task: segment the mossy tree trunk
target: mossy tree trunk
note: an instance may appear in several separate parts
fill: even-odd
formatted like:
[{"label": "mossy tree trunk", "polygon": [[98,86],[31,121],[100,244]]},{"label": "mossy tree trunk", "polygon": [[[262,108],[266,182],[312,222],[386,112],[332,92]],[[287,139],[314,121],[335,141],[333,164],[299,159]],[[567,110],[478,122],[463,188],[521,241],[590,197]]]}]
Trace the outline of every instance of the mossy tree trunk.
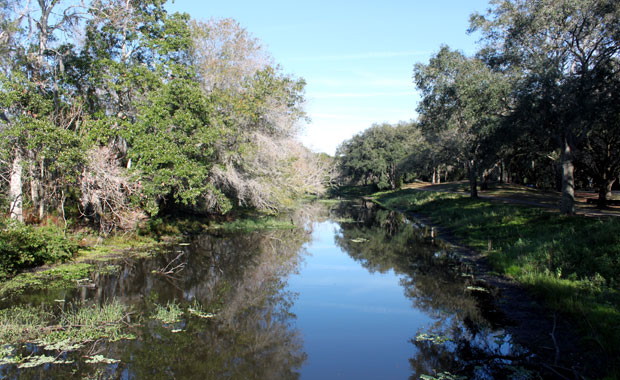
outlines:
[{"label": "mossy tree trunk", "polygon": [[16,148],[13,160],[10,178],[9,193],[9,200],[10,208],[9,212],[10,218],[18,221],[23,222],[23,204],[22,181],[22,165],[23,159],[20,151]]},{"label": "mossy tree trunk", "polygon": [[575,188],[574,171],[574,164],[573,162],[574,154],[566,136],[564,140],[561,158],[562,178],[562,196],[560,206],[560,212],[565,215],[573,215],[575,212],[575,205],[574,192]]}]

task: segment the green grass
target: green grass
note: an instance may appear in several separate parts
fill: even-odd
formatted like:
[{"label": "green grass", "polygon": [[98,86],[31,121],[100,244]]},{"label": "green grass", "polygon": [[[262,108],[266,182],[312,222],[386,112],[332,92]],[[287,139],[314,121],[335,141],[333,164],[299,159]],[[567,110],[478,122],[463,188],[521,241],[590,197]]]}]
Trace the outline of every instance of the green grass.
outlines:
[{"label": "green grass", "polygon": [[87,343],[103,339],[110,341],[136,338],[133,334],[126,332],[129,326],[126,322],[128,312],[126,306],[115,301],[102,305],[68,305],[59,313],[53,313],[50,307],[34,306],[14,306],[10,308],[0,310],[0,364],[17,364],[19,368],[33,367],[48,363],[54,363],[58,364],[69,363],[59,359],[61,355],[49,356],[42,354],[43,350],[33,349],[36,345],[47,351],[65,352],[78,350]]},{"label": "green grass", "polygon": [[86,263],[65,263],[52,268],[36,272],[23,272],[10,279],[0,283],[0,300],[5,300],[13,297],[18,296],[26,291],[49,290],[54,290],[75,287],[76,281],[88,277],[91,272],[95,269],[94,265]]},{"label": "green grass", "polygon": [[155,312],[152,318],[160,321],[166,324],[171,325],[175,323],[180,322],[182,317],[184,313],[179,304],[172,302],[168,302],[165,306],[157,304],[155,307]]},{"label": "green grass", "polygon": [[[567,217],[539,208],[473,200],[464,195],[408,189],[397,191],[377,193],[374,196],[377,203],[387,208],[420,214],[430,218],[433,222],[448,229],[464,244],[486,253],[495,271],[513,278],[528,287],[533,294],[552,310],[566,314],[579,324],[584,343],[603,347],[608,358],[620,358],[620,252],[620,218],[599,219],[580,216]],[[612,369],[613,373],[620,373],[620,362],[616,359]]]},{"label": "green grass", "polygon": [[104,305],[83,305],[69,306],[57,316],[48,308],[37,306],[14,306],[10,308],[0,310],[0,345],[15,345],[32,342],[53,350],[54,346],[63,347],[70,345],[77,345],[99,339],[116,340],[134,337],[123,332],[127,311],[126,306],[115,301]]}]

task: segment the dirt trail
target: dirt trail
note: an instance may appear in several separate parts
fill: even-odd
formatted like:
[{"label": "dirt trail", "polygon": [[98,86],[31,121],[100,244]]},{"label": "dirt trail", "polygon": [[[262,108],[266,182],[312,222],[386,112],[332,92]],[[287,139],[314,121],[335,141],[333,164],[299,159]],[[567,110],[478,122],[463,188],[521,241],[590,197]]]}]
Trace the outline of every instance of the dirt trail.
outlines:
[{"label": "dirt trail", "polygon": [[[559,192],[550,192],[533,189],[524,186],[516,185],[509,185],[503,184],[487,191],[479,191],[479,198],[485,200],[512,204],[516,204],[543,208],[557,211],[561,195]],[[580,191],[575,193],[575,203],[576,214],[592,217],[620,217],[620,206],[611,206],[606,209],[599,209],[594,206],[587,203],[587,199],[596,199],[597,195],[593,193]],[[468,194],[468,186],[467,182],[461,181],[441,184],[420,183],[408,184],[403,188],[410,188],[422,191],[436,191],[453,193],[458,194]]]}]

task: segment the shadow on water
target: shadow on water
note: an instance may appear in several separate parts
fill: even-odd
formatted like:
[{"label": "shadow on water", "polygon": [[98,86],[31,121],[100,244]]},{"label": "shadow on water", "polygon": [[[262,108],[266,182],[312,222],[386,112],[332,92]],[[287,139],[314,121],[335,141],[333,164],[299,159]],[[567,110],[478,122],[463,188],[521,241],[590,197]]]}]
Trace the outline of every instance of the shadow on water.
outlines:
[{"label": "shadow on water", "polygon": [[[300,227],[294,229],[236,233],[211,233],[189,238],[187,242],[174,245],[166,252],[146,258],[126,259],[114,263],[118,270],[109,273],[94,273],[86,284],[65,291],[62,305],[83,304],[104,304],[114,300],[128,306],[132,316],[127,327],[137,338],[108,343],[105,339],[87,343],[80,351],[67,353],[51,352],[74,362],[70,364],[46,364],[31,368],[19,368],[15,365],[0,365],[0,378],[84,378],[163,379],[177,378],[190,379],[294,379],[299,377],[297,370],[306,358],[298,331],[293,328],[295,316],[289,312],[296,295],[286,290],[286,277],[295,271],[302,257],[302,245],[310,240],[309,225],[297,222]],[[59,307],[57,292],[42,301],[40,293],[21,296],[21,303],[43,302],[53,311]],[[183,314],[175,321],[162,321],[154,318],[160,310],[182,310]],[[88,364],[83,358],[95,355],[121,360],[115,364]],[[42,348],[28,344],[21,355],[42,354]],[[201,312],[193,314],[187,311],[199,308]]]},{"label": "shadow on water", "polygon": [[[46,354],[74,362],[70,364],[45,364],[32,368],[19,368],[14,364],[0,364],[0,378],[80,378],[165,379],[169,378],[232,379],[296,379],[307,357],[295,317],[290,311],[297,296],[287,288],[288,278],[298,271],[312,237],[312,221],[336,221],[340,227],[334,233],[334,243],[369,272],[396,273],[411,307],[429,316],[432,323],[414,336],[407,336],[414,353],[409,360],[411,379],[426,378],[517,379],[537,378],[527,361],[528,353],[511,342],[511,338],[501,330],[501,317],[490,307],[492,296],[484,285],[475,281],[470,269],[460,263],[449,246],[435,238],[433,230],[405,218],[400,214],[380,209],[369,203],[343,203],[329,209],[318,204],[300,211],[292,218],[297,229],[234,233],[214,232],[189,238],[162,253],[143,258],[126,258],[113,263],[115,269],[92,274],[87,283],[52,294],[30,293],[13,302],[40,305],[55,312],[77,304],[105,304],[114,300],[128,306],[127,328],[136,338],[110,342],[105,339],[92,340],[76,351],[46,351],[40,345],[28,344],[20,348],[21,355]],[[181,310],[177,318],[167,321],[153,318],[161,311]],[[119,360],[113,363],[89,363],[83,358],[96,355]]]},{"label": "shadow on water", "polygon": [[470,379],[525,379],[538,377],[536,369],[528,360],[532,357],[524,348],[512,343],[510,335],[502,331],[503,316],[494,308],[493,291],[474,278],[471,268],[461,263],[450,245],[436,238],[434,229],[406,218],[400,213],[381,209],[371,202],[341,204],[331,211],[342,221],[335,242],[354,259],[371,272],[385,273],[392,271],[401,276],[401,285],[407,298],[411,300],[413,308],[420,310],[432,317],[434,322],[425,330],[410,339],[411,344],[415,346],[415,355],[410,359],[411,379],[417,379],[424,375],[448,379],[463,377]]}]

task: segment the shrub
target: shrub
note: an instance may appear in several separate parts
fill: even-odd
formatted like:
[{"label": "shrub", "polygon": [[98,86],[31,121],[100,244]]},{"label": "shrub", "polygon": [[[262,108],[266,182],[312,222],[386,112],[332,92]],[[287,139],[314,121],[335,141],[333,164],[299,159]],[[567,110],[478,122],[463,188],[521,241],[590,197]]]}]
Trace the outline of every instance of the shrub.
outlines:
[{"label": "shrub", "polygon": [[0,278],[5,278],[17,272],[18,270],[39,265],[65,261],[72,258],[78,249],[77,241],[64,237],[63,230],[57,226],[38,227],[30,226],[8,220],[0,220]]}]

